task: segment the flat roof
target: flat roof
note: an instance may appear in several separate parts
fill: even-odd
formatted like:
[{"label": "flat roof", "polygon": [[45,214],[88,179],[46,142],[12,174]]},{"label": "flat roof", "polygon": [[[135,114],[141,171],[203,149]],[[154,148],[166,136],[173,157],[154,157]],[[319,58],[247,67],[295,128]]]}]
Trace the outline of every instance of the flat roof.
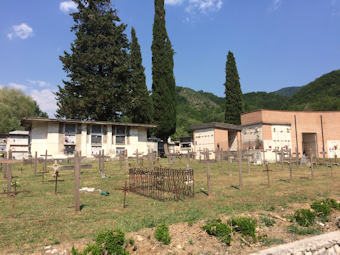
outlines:
[{"label": "flat roof", "polygon": [[295,112],[312,113],[330,113],[339,112],[340,114],[340,111],[309,111],[299,110],[301,111],[297,110],[293,111],[294,110],[278,110],[262,109],[258,109],[256,110],[250,111],[246,113],[242,113],[241,115],[245,115],[251,113],[264,111],[281,112],[291,112],[291,113]]},{"label": "flat roof", "polygon": [[40,118],[24,118],[20,121],[22,125],[29,124],[35,122],[54,122],[61,123],[86,124],[105,125],[125,126],[138,127],[152,128],[156,128],[158,126],[156,125],[150,124],[130,123],[115,122],[105,121],[96,121],[86,120],[64,119],[60,119]]},{"label": "flat roof", "polygon": [[246,127],[256,125],[262,124],[263,125],[287,125],[291,126],[291,123],[277,122],[257,122],[253,123],[242,125],[242,127]]},{"label": "flat roof", "polygon": [[29,131],[25,131],[18,130],[10,132],[9,131],[9,135],[19,135],[28,136],[29,135]]},{"label": "flat roof", "polygon": [[226,123],[215,122],[212,122],[208,123],[204,123],[196,125],[192,125],[191,128],[192,130],[196,130],[212,128],[220,129],[233,130],[240,130],[243,128],[239,125],[237,125]]}]

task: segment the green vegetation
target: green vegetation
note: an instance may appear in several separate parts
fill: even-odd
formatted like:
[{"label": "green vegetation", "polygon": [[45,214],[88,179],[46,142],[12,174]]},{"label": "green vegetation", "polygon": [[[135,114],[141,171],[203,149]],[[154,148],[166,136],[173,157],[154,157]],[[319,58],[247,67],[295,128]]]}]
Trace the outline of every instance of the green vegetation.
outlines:
[{"label": "green vegetation", "polygon": [[245,217],[239,217],[235,218],[232,218],[230,222],[233,228],[233,230],[239,232],[243,235],[252,237],[253,241],[256,242],[257,240],[255,230],[256,232],[256,224],[257,226],[256,220],[251,218]]},{"label": "green vegetation", "polygon": [[120,230],[111,230],[113,231],[100,232],[94,240],[94,243],[88,244],[86,248],[81,252],[77,251],[74,247],[72,248],[71,253],[73,255],[99,255],[103,254],[114,255],[127,255],[130,253],[124,249],[123,246],[125,242],[125,233]]},{"label": "green vegetation", "polygon": [[340,210],[340,203],[338,203],[335,199],[329,198],[328,198],[324,200],[327,204],[329,204],[330,207],[334,209]]},{"label": "green vegetation", "polygon": [[266,227],[270,227],[275,225],[276,221],[275,220],[268,217],[263,217],[263,215],[260,219],[260,222],[266,226]]},{"label": "green vegetation", "polygon": [[331,214],[331,208],[329,204],[324,200],[318,200],[320,201],[316,201],[311,204],[311,208],[315,211],[317,216],[322,218],[325,219]]},{"label": "green vegetation", "polygon": [[155,0],[155,11],[153,29],[152,56],[152,76],[153,80],[152,89],[152,97],[154,110],[153,111],[153,118],[155,125],[157,123],[156,136],[166,141],[168,137],[176,132],[176,88],[175,79],[173,71],[174,65],[173,57],[174,53],[166,28],[164,2],[164,0]]},{"label": "green vegetation", "polygon": [[291,233],[299,235],[316,235],[321,233],[321,232],[318,228],[308,227],[300,227],[294,224],[293,224],[288,227],[289,234],[290,233]]},{"label": "green vegetation", "polygon": [[67,74],[68,79],[63,81],[64,87],[59,86],[56,95],[58,108],[57,113],[57,117],[80,119],[105,120],[120,120],[122,114],[127,112],[128,86],[130,74],[129,57],[129,42],[125,33],[126,25],[122,23],[117,15],[117,11],[112,9],[110,0],[99,0],[93,1],[81,0],[77,0],[77,11],[71,14],[75,23],[71,29],[75,34],[76,38],[71,45],[71,53],[64,51],[64,56],[59,56],[63,65],[63,69]]},{"label": "green vegetation", "polygon": [[152,101],[147,88],[146,83],[146,79],[144,71],[145,70],[142,64],[142,58],[140,46],[137,38],[136,33],[134,27],[131,30],[131,49],[130,64],[131,68],[130,70],[131,74],[131,78],[129,86],[130,103],[128,104],[130,108],[128,113],[133,123],[151,123],[152,117]]},{"label": "green vegetation", "polygon": [[207,222],[202,228],[204,230],[210,235],[216,236],[219,240],[227,245],[230,245],[231,241],[231,236],[232,230],[227,224],[223,223],[222,223],[221,219],[215,219]]},{"label": "green vegetation", "polygon": [[316,215],[317,214],[309,209],[298,209],[300,210],[296,210],[294,214],[294,217],[296,221],[300,226],[307,227],[312,226],[314,223]]},{"label": "green vegetation", "polygon": [[242,102],[242,94],[240,82],[240,78],[238,72],[235,59],[233,53],[229,50],[227,57],[226,67],[225,70],[226,74],[225,89],[225,94],[226,98],[225,103],[225,122],[237,125],[241,124]]},{"label": "green vegetation", "polygon": [[166,223],[162,223],[156,228],[155,233],[155,238],[159,241],[166,245],[170,244],[171,238],[169,232],[169,228],[167,224]]},{"label": "green vegetation", "polygon": [[272,92],[274,93],[281,96],[290,97],[297,93],[302,87],[294,86],[290,87],[286,87],[279,90]]},{"label": "green vegetation", "polygon": [[43,117],[47,118],[48,117],[46,113],[42,112],[37,104],[31,97],[26,95],[20,90],[12,89],[5,87],[0,88],[0,114],[1,118],[0,127],[0,133],[7,133],[14,130],[23,130],[23,128],[20,124],[21,119],[25,117]]}]

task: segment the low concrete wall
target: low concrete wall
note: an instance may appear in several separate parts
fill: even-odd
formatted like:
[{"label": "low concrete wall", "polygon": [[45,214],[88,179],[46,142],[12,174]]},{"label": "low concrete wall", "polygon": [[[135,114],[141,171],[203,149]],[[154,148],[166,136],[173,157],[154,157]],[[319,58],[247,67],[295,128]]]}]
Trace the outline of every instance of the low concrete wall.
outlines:
[{"label": "low concrete wall", "polygon": [[286,244],[275,247],[255,253],[253,255],[284,255],[288,254],[290,255],[294,254],[299,255],[315,255],[313,254],[331,255],[340,254],[340,231],[335,231],[337,232],[333,232],[305,239]]}]

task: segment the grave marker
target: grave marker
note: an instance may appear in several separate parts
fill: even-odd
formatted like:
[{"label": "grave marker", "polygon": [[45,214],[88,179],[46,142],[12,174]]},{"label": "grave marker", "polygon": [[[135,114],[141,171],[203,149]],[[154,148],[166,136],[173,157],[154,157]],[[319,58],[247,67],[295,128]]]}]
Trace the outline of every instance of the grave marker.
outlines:
[{"label": "grave marker", "polygon": [[209,156],[209,150],[206,150],[205,158],[207,170],[207,187],[208,189],[207,194],[209,197],[211,189],[210,184],[210,171]]},{"label": "grave marker", "polygon": [[238,152],[239,156],[238,154],[239,158],[239,188],[242,189],[243,185],[242,170],[242,152],[240,149]]},{"label": "grave marker", "polygon": [[268,188],[270,185],[270,179],[269,172],[273,171],[268,168],[268,163],[266,163],[266,170],[265,168],[264,172],[267,172]]},{"label": "grave marker", "polygon": [[80,193],[79,189],[80,185],[80,160],[78,151],[75,151],[74,158],[74,182],[75,180],[74,189],[74,195],[75,209],[76,211],[80,211]]},{"label": "grave marker", "polygon": [[46,149],[45,154],[39,156],[43,156],[44,158],[44,162],[43,171],[42,172],[48,171],[47,170],[47,157],[51,157],[53,155],[48,155],[48,151]]}]

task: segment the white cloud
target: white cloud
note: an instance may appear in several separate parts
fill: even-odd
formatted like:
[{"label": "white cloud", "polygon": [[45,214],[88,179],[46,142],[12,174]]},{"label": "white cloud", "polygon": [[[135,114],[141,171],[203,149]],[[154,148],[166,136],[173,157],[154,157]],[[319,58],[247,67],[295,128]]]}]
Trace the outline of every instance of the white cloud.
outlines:
[{"label": "white cloud", "polygon": [[19,84],[12,82],[11,81],[8,85],[8,87],[24,91],[28,88],[27,87],[26,85]]},{"label": "white cloud", "polygon": [[184,0],[165,0],[165,4],[170,5],[178,5],[182,4]]},{"label": "white cloud", "polygon": [[77,6],[75,2],[71,1],[64,1],[60,3],[59,8],[62,12],[67,13],[71,11],[75,11],[77,10]]},{"label": "white cloud", "polygon": [[174,6],[178,5],[185,4],[185,8],[186,12],[190,13],[194,13],[197,12],[206,14],[209,12],[214,12],[218,11],[222,8],[223,4],[223,0],[165,0],[165,4]]},{"label": "white cloud", "polygon": [[37,80],[32,80],[28,79],[27,81],[31,84],[33,85],[37,85],[41,87],[45,87],[50,85],[51,84],[45,81]]},{"label": "white cloud", "polygon": [[9,33],[8,36],[9,39],[14,39],[12,38],[18,37],[21,39],[26,39],[33,36],[33,30],[30,26],[25,23],[21,23],[23,24],[17,25],[12,26],[12,28],[13,32]]},{"label": "white cloud", "polygon": [[57,109],[57,106],[55,96],[53,93],[53,91],[47,89],[39,90],[34,89],[31,93],[32,98],[37,102],[39,106],[42,111],[47,112],[50,117],[54,115]]}]

